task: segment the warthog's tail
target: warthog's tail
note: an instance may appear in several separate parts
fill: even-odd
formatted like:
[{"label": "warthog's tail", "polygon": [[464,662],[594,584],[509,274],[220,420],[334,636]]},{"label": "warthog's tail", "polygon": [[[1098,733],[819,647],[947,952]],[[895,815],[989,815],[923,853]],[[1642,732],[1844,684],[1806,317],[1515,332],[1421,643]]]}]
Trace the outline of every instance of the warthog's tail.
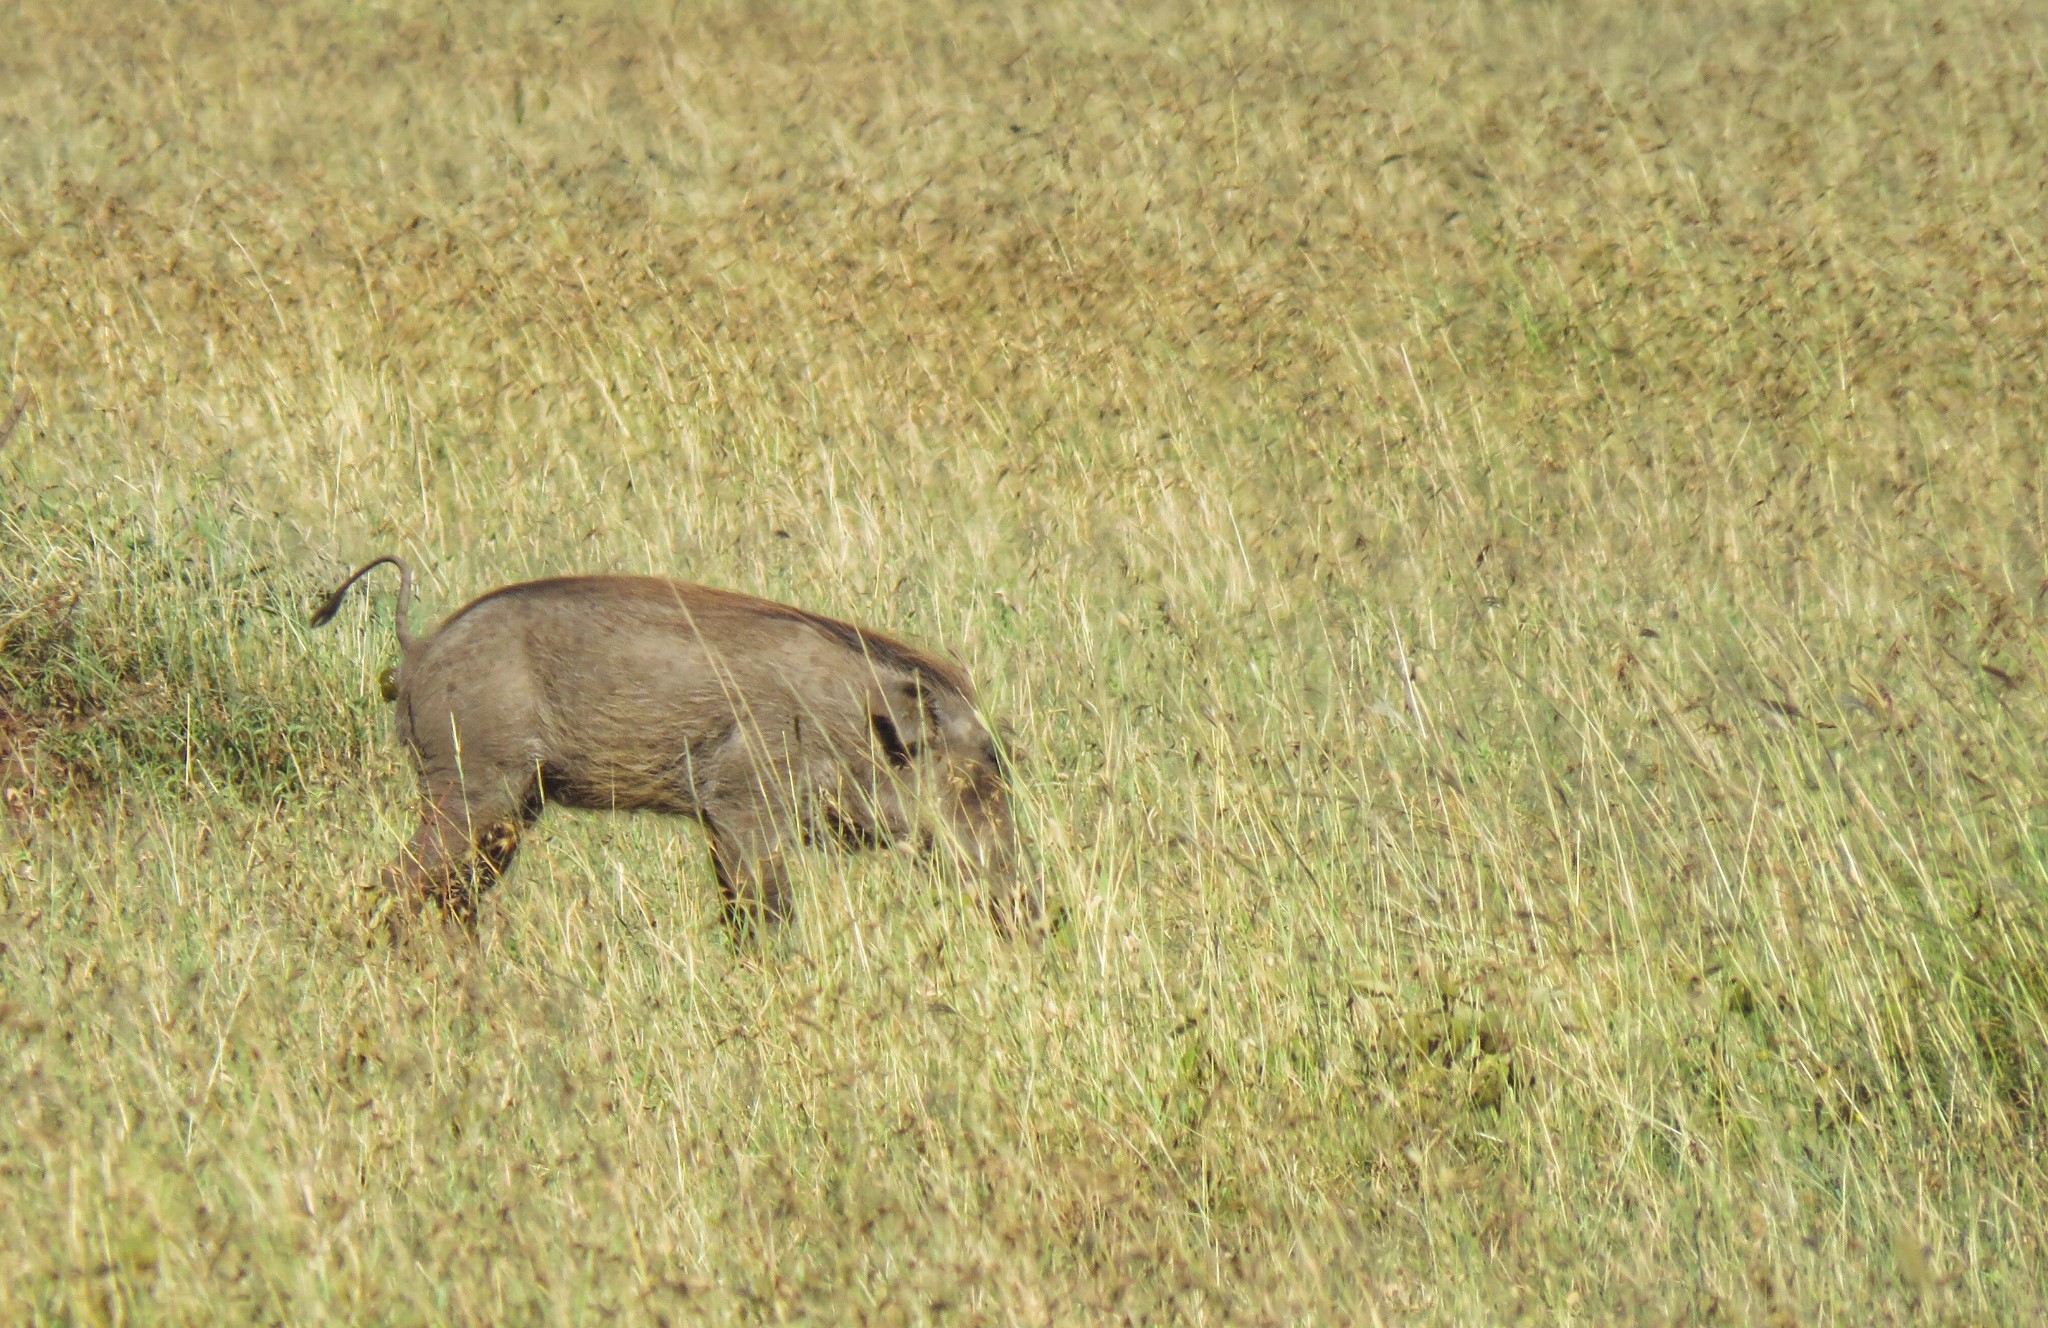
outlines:
[{"label": "warthog's tail", "polygon": [[361,567],[332,592],[310,617],[310,625],[317,628],[329,622],[336,614],[348,592],[365,574],[384,564],[390,564],[398,570],[399,584],[395,609],[396,636],[402,652],[410,654],[415,643],[410,628],[410,604],[413,581],[412,571],[406,562],[395,556],[383,556]]}]

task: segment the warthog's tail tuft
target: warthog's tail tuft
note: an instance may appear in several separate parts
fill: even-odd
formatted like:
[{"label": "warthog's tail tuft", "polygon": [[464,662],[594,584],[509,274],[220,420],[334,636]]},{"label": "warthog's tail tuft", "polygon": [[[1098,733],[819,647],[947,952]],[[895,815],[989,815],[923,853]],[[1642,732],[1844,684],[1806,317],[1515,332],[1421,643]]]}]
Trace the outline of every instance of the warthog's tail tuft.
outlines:
[{"label": "warthog's tail tuft", "polygon": [[350,589],[367,573],[379,566],[389,564],[397,568],[400,578],[395,611],[396,634],[402,652],[410,653],[415,643],[410,628],[410,606],[413,578],[408,564],[396,556],[383,556],[359,568],[324,600],[311,616],[310,625],[316,628],[324,625],[335,616]]}]

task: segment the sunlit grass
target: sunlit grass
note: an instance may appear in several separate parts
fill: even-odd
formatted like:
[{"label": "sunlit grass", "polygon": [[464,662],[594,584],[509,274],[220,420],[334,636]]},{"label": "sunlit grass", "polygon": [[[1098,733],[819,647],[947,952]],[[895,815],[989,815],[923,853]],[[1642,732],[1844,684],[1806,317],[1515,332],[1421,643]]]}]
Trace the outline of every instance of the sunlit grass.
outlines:
[{"label": "sunlit grass", "polygon": [[[2043,21],[2031,10],[1421,6],[1383,11],[878,8],[56,6],[19,7],[0,64],[0,411],[28,403],[0,455],[0,1075],[0,1319],[98,1322],[1109,1321],[2033,1322],[2041,1313],[2048,862],[2043,435],[2048,337]],[[1006,943],[946,880],[897,855],[806,860],[791,932],[758,956],[723,938],[700,835],[668,821],[551,813],[489,907],[479,946],[368,944],[360,892],[406,834],[413,792],[375,683],[394,650],[384,594],[314,634],[302,613],[349,566],[388,550],[420,567],[423,623],[497,583],[567,570],[653,571],[775,596],[956,651],[1020,750],[1020,814],[1069,927],[1042,949]]]}]

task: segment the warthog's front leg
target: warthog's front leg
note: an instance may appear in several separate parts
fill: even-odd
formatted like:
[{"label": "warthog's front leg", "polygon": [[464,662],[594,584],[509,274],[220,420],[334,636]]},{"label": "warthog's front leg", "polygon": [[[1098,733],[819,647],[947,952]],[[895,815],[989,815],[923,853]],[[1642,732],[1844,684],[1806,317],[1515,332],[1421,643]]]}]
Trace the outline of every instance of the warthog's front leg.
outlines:
[{"label": "warthog's front leg", "polygon": [[738,939],[760,938],[786,921],[790,912],[790,885],[785,851],[788,840],[784,827],[766,813],[746,812],[708,822],[714,871],[722,894],[726,925]]}]

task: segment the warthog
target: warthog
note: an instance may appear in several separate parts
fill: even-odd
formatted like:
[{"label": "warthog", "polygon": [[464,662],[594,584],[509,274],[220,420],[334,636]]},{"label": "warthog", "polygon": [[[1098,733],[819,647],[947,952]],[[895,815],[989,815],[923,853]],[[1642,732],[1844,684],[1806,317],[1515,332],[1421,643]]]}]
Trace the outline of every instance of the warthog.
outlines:
[{"label": "warthog", "polygon": [[382,881],[404,908],[433,898],[473,928],[480,896],[508,868],[523,832],[548,804],[591,809],[645,809],[693,817],[705,825],[728,923],[741,933],[779,922],[790,912],[786,854],[799,842],[878,847],[917,833],[927,847],[940,844],[987,884],[989,908],[1004,929],[1038,921],[1037,891],[1020,886],[1003,756],[976,713],[972,684],[960,668],[880,633],[752,596],[661,579],[623,576],[564,577],[502,587],[473,600],[424,640],[409,631],[412,572],[401,559],[384,556],[355,571],[311,616],[314,627],[330,621],[355,581],[387,562],[399,571],[396,625],[402,656],[391,687],[398,732],[417,765],[424,803],[420,828]]}]

